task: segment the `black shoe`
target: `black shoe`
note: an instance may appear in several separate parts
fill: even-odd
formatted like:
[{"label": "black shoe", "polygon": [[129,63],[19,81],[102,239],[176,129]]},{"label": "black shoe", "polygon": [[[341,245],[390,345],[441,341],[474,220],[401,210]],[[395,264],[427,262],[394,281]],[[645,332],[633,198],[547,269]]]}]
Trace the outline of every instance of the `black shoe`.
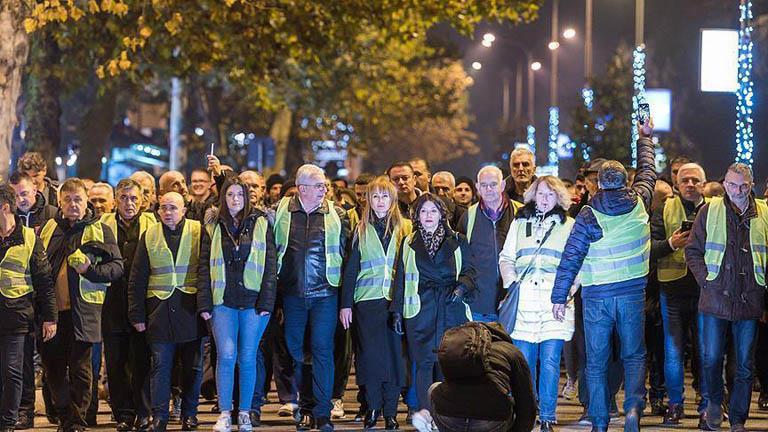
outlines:
[{"label": "black shoe", "polygon": [[636,408],[632,408],[626,413],[625,418],[624,432],[640,432],[640,422],[641,412]]},{"label": "black shoe", "polygon": [[334,426],[329,417],[321,417],[317,419],[317,429],[322,432],[333,432],[334,430]]},{"label": "black shoe", "polygon": [[599,426],[593,425],[591,432],[608,432],[608,427],[606,426]]},{"label": "black shoe", "polygon": [[388,430],[398,430],[399,428],[399,424],[396,419],[396,416],[386,416],[384,417],[385,423],[385,429]]},{"label": "black shoe", "polygon": [[220,413],[220,409],[218,403],[218,402],[214,404],[211,409],[211,413],[218,414]]},{"label": "black shoe", "polygon": [[147,432],[151,426],[151,422],[149,418],[147,417],[143,417],[141,418],[137,418],[135,422],[134,427],[137,432]]},{"label": "black shoe", "polygon": [[114,427],[116,427],[116,431],[121,432],[128,432],[133,430],[133,428],[129,423],[122,421],[124,422],[120,422]]},{"label": "black shoe", "polygon": [[169,421],[179,421],[181,417],[181,408],[182,402],[180,396],[172,397],[171,404],[171,408],[169,416]]},{"label": "black shoe", "polygon": [[[764,389],[767,391],[765,392],[761,392],[758,401],[758,410],[761,411],[768,411],[768,389]],[[18,430],[18,425],[17,428]]]},{"label": "black shoe", "polygon": [[301,420],[297,423],[296,428],[297,431],[308,431],[315,428],[315,421],[313,417],[305,414],[301,416]]},{"label": "black shoe", "polygon": [[98,425],[97,422],[96,416],[87,416],[85,420],[87,427],[95,427]]},{"label": "black shoe", "polygon": [[166,432],[168,422],[164,420],[154,419],[149,429],[150,432]]},{"label": "black shoe", "polygon": [[554,422],[548,421],[542,421],[541,424],[540,428],[540,432],[554,432]]},{"label": "black shoe", "polygon": [[678,425],[681,419],[685,418],[684,412],[684,408],[682,404],[670,404],[663,418],[663,425]]},{"label": "black shoe", "polygon": [[698,429],[704,431],[717,431],[719,430],[719,426],[714,426],[710,424],[708,420],[708,416],[706,411],[703,411],[700,415],[698,425]]},{"label": "black shoe", "polygon": [[353,422],[363,422],[366,414],[366,411],[361,408],[362,409],[359,409],[355,416],[353,420]]},{"label": "black shoe", "polygon": [[658,416],[664,416],[668,410],[664,403],[662,399],[655,399],[650,402],[651,408],[651,415]]},{"label": "black shoe", "polygon": [[53,425],[59,425],[59,418],[53,415],[46,415],[46,418],[49,423]]},{"label": "black shoe", "polygon": [[381,411],[375,409],[367,412],[365,416],[364,423],[364,428],[367,429],[375,428],[377,422],[381,414]]},{"label": "black shoe", "polygon": [[186,417],[182,418],[182,431],[194,431],[198,429],[199,422],[198,421],[197,417],[193,416],[189,416],[191,417]]},{"label": "black shoe", "polygon": [[15,430],[19,430],[34,429],[34,413],[31,416],[26,413],[19,413],[18,419],[15,426]]},{"label": "black shoe", "polygon": [[249,414],[252,427],[254,428],[262,426],[261,425],[261,421],[260,414],[255,412],[250,412]]}]

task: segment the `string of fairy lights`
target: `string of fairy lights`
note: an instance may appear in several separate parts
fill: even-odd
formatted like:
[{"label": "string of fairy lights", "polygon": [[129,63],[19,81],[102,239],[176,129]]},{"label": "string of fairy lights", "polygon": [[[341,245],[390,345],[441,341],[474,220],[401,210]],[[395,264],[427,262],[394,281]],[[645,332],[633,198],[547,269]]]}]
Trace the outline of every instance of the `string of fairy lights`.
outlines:
[{"label": "string of fairy lights", "polygon": [[751,165],[754,161],[753,155],[754,145],[753,122],[753,111],[754,85],[752,77],[753,62],[752,19],[752,0],[747,0],[740,3],[740,24],[738,54],[738,78],[736,118],[736,161]]},{"label": "string of fairy lights", "polygon": [[637,167],[637,148],[638,132],[636,127],[639,117],[639,104],[646,102],[645,92],[646,76],[645,62],[646,58],[645,45],[643,44],[636,47],[633,52],[633,85],[634,91],[632,101],[633,108],[631,116],[631,143],[630,141],[632,166]]}]

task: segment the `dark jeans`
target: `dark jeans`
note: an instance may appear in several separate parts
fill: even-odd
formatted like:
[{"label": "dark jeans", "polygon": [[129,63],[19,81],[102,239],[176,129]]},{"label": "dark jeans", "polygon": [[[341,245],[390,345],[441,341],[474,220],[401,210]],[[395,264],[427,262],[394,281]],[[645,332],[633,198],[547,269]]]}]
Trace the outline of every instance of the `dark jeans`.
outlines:
[{"label": "dark jeans", "polygon": [[649,399],[652,401],[662,401],[667,393],[665,384],[664,367],[665,358],[664,351],[664,330],[662,322],[662,317],[660,301],[658,297],[652,299],[646,298],[646,308],[645,339],[647,351],[647,360],[649,380]]},{"label": "dark jeans", "polygon": [[684,383],[685,349],[688,344],[693,345],[692,368],[695,371],[699,370],[698,363],[699,359],[698,346],[696,340],[690,341],[691,335],[697,335],[698,297],[676,297],[668,296],[662,293],[661,300],[662,315],[664,327],[664,354],[665,362],[664,366],[665,378],[670,404],[682,404],[684,400]]},{"label": "dark jeans", "polygon": [[18,418],[18,413],[22,390],[23,376],[23,365],[25,334],[0,335],[0,387],[0,421],[0,428],[13,428]]},{"label": "dark jeans", "polygon": [[35,351],[35,332],[30,332],[25,335],[24,346],[23,373],[23,380],[21,397],[19,409],[19,414],[24,414],[32,419],[35,414],[35,405],[36,395],[35,378],[36,378],[34,361]]},{"label": "dark jeans", "polygon": [[261,351],[263,351],[263,359],[265,371],[264,388],[264,395],[268,394],[271,386],[272,379],[274,376],[275,386],[280,404],[293,403],[297,403],[298,397],[298,392],[295,381],[293,364],[293,360],[286,345],[283,323],[284,319],[282,308],[278,309],[276,308],[272,318],[269,323],[261,344]]},{"label": "dark jeans", "polygon": [[734,342],[736,372],[730,393],[729,416],[730,425],[744,424],[748,416],[751,398],[754,361],[753,357],[757,330],[757,320],[729,321],[720,319],[708,314],[702,314],[702,355],[703,375],[708,395],[707,415],[716,422],[722,415],[721,408],[724,396],[723,371],[723,361],[726,344],[726,334],[730,333]]},{"label": "dark jeans", "polygon": [[167,421],[169,417],[169,403],[171,392],[171,382],[175,356],[178,352],[182,364],[181,371],[182,390],[181,395],[182,399],[181,414],[184,417],[196,416],[202,378],[202,340],[198,339],[190,342],[179,343],[165,342],[166,343],[154,342],[150,344],[152,359],[150,378],[152,409],[153,418]]},{"label": "dark jeans", "polygon": [[758,340],[755,350],[755,358],[761,361],[756,361],[756,375],[761,387],[761,394],[768,394],[768,361],[765,360],[768,359],[768,325],[761,322],[758,325]]},{"label": "dark jeans", "polygon": [[334,337],[334,381],[332,399],[342,399],[346,389],[352,364],[352,345],[351,332],[344,329],[338,319]]},{"label": "dark jeans", "polygon": [[97,419],[99,400],[99,382],[101,378],[102,356],[102,343],[93,343],[91,353],[91,368],[92,372],[91,391],[91,397],[89,406],[86,415],[86,422],[88,423],[95,424]]},{"label": "dark jeans", "polygon": [[583,299],[583,306],[587,359],[586,373],[589,392],[589,413],[594,426],[607,427],[609,420],[608,363],[612,348],[611,338],[615,328],[620,340],[620,351],[624,369],[625,391],[624,412],[636,408],[643,411],[645,403],[645,365],[646,355],[644,339],[645,303],[644,294],[598,299]]},{"label": "dark jeans", "polygon": [[151,355],[144,333],[132,331],[128,333],[105,334],[103,341],[107,378],[110,395],[110,403],[116,422],[124,421],[132,425],[136,418],[149,418],[151,407],[149,377]]},{"label": "dark jeans", "polygon": [[[295,296],[285,296],[283,301],[285,320],[285,337],[288,350],[293,360],[296,385],[300,390],[300,404],[303,415],[311,413],[317,418],[330,416],[334,376],[334,335],[338,318],[337,295],[320,298],[306,298]],[[310,328],[311,366],[306,365],[304,349],[305,335]]]},{"label": "dark jeans", "polygon": [[71,311],[64,311],[59,313],[56,336],[47,342],[38,341],[42,358],[46,379],[48,383],[56,415],[65,429],[73,425],[86,426],[85,418],[90,404],[92,391],[92,344],[75,340]]}]

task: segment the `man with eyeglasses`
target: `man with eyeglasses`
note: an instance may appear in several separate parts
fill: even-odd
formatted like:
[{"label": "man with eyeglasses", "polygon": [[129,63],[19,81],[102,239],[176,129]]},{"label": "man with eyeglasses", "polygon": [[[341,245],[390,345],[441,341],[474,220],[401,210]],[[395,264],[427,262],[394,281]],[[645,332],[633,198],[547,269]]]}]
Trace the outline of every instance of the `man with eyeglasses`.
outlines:
[{"label": "man with eyeglasses", "polygon": [[722,371],[727,335],[732,338],[735,354],[736,372],[730,392],[729,415],[730,431],[735,432],[747,431],[744,425],[748,417],[751,397],[754,362],[753,353],[756,340],[757,323],[765,311],[764,295],[766,284],[765,272],[768,261],[768,204],[755,198],[752,192],[753,176],[751,168],[746,164],[734,163],[728,169],[723,182],[727,196],[712,199],[698,212],[685,251],[686,262],[701,288],[698,309],[701,314],[700,328],[703,383],[708,394],[707,405],[699,425],[702,430],[718,430],[723,420],[722,404],[724,396]]},{"label": "man with eyeglasses", "polygon": [[532,183],[535,178],[535,171],[536,167],[535,160],[535,155],[530,150],[522,148],[516,148],[510,155],[510,160],[509,164],[511,175],[504,181],[506,182],[507,194],[510,199],[520,202],[524,201],[523,196],[526,190]]},{"label": "man with eyeglasses", "polygon": [[[334,336],[338,312],[338,291],[340,283],[341,269],[349,235],[349,224],[344,210],[325,199],[327,189],[325,173],[316,165],[306,164],[299,168],[296,174],[297,196],[281,199],[276,206],[274,229],[278,255],[278,292],[282,295],[285,320],[285,333],[286,343],[294,364],[296,385],[300,390],[300,408],[301,418],[296,426],[296,430],[309,430],[315,427],[322,431],[333,431],[334,427],[331,421],[331,401],[334,379]],[[311,366],[305,366],[305,336],[309,326],[311,342]]]},{"label": "man with eyeglasses", "polygon": [[[670,404],[664,413],[663,424],[668,425],[677,425],[684,416],[684,362],[686,346],[690,344],[693,348],[691,359],[694,383],[698,385],[699,359],[697,329],[699,286],[686,265],[684,249],[689,237],[691,223],[700,207],[705,204],[703,189],[706,182],[705,172],[701,166],[695,163],[689,163],[679,166],[676,177],[679,194],[667,199],[659,208],[655,209],[651,218],[652,247],[651,252],[652,262],[657,260],[657,274],[659,282],[661,311],[664,333],[664,360],[665,382]],[[652,397],[651,403],[653,412],[662,412],[661,399]]]}]

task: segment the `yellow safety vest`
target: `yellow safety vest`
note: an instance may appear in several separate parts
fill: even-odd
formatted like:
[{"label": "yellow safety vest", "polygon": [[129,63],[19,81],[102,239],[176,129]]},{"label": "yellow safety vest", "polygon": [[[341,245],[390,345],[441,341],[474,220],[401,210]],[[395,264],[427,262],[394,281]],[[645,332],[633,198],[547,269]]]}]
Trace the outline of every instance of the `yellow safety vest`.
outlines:
[{"label": "yellow safety vest", "polygon": [[[245,288],[256,292],[260,292],[266,260],[266,235],[268,227],[268,223],[265,217],[258,217],[255,223],[251,241],[250,253],[245,264],[243,276],[243,281]],[[214,305],[223,305],[224,292],[226,288],[226,270],[222,242],[222,226],[217,223],[213,229],[213,233],[211,241],[210,270],[211,285]]]},{"label": "yellow safety vest", "polygon": [[147,298],[155,297],[164,300],[170,298],[174,291],[178,289],[187,294],[197,294],[197,271],[199,259],[201,232],[201,225],[198,221],[186,219],[184,225],[178,250],[175,261],[163,234],[163,223],[158,223],[149,227],[144,235],[149,259],[150,273],[147,291]]},{"label": "yellow safety vest", "polygon": [[[567,217],[565,223],[555,222],[555,226],[544,244],[540,248],[534,236],[527,236],[526,227],[527,223],[520,219],[517,228],[515,269],[518,275],[522,275],[525,270],[534,258],[538,248],[537,264],[534,266],[544,273],[555,275],[561,260],[562,254],[573,227],[574,221],[571,217]],[[549,231],[549,225],[545,227]]]},{"label": "yellow safety vest", "polygon": [[[722,197],[711,198],[707,215],[706,227],[705,262],[708,272],[706,280],[711,281],[716,279],[719,274],[727,243],[727,227],[725,202]],[[750,244],[754,267],[753,267],[755,279],[759,285],[765,286],[765,271],[768,260],[768,205],[764,202],[756,200],[757,216],[750,220]]]},{"label": "yellow safety vest", "polygon": [[623,215],[611,216],[601,213],[590,207],[602,229],[603,235],[601,239],[591,244],[582,268],[582,286],[588,286],[622,282],[645,276],[649,273],[650,239],[650,228],[648,222],[649,218],[642,200],[638,199],[636,205],[632,211]]},{"label": "yellow safety vest", "polygon": [[[143,212],[138,215],[139,225],[139,235],[145,233],[147,228],[153,224],[157,223],[157,221],[152,213]],[[107,226],[111,229],[116,239],[118,235],[116,213],[109,213],[102,215],[101,222]]]},{"label": "yellow safety vest", "polygon": [[[403,242],[403,251],[402,255],[405,271],[405,278],[403,316],[407,319],[415,317],[420,311],[421,305],[418,293],[419,273],[414,250],[410,245],[413,240],[415,233],[410,233]],[[454,252],[455,270],[456,280],[458,281],[462,266],[462,257],[461,248],[458,246]],[[464,302],[466,315],[468,320],[472,322],[472,314],[469,306]]]},{"label": "yellow safety vest", "polygon": [[[671,254],[658,260],[658,265],[657,274],[660,282],[668,282],[680,279],[686,276],[688,272],[687,265],[685,259],[684,248],[680,248]],[[683,221],[687,219],[684,206],[680,197],[676,196],[666,199],[663,212],[663,218],[666,235],[671,236],[671,234],[681,227]],[[705,198],[705,202],[709,202],[709,198]]]},{"label": "yellow safety vest", "polygon": [[352,231],[354,231],[358,224],[360,220],[360,218],[357,213],[356,208],[351,208],[353,209],[347,210],[348,219],[349,217],[350,229]]},{"label": "yellow safety vest", "polygon": [[372,224],[366,224],[366,232],[364,237],[359,237],[360,263],[360,270],[357,276],[354,294],[354,303],[385,298],[389,301],[393,300],[390,292],[394,273],[394,265],[398,249],[403,238],[411,233],[412,225],[410,221],[404,219],[403,224],[398,231],[391,236],[386,252]]},{"label": "yellow safety vest", "polygon": [[[82,299],[88,303],[100,305],[104,303],[107,287],[111,284],[107,283],[95,283],[90,281],[81,275],[79,275],[79,292]],[[84,227],[80,242],[81,246],[91,241],[104,243],[104,235],[101,222],[95,222]],[[50,219],[42,229],[40,236],[47,251],[50,241],[57,226],[55,219]],[[72,255],[83,254],[78,248]],[[92,264],[97,264],[99,258],[95,257],[96,261]]]},{"label": "yellow safety vest", "polygon": [[[468,243],[471,243],[471,239],[478,212],[479,203],[475,203],[468,208],[467,230],[466,235]],[[509,200],[509,203],[512,208],[512,217],[516,214],[518,210],[524,206],[523,204],[517,201],[513,200]]]},{"label": "yellow safety vest", "polygon": [[[325,253],[326,271],[326,279],[331,286],[338,287],[340,282],[342,262],[340,238],[341,234],[341,220],[336,212],[332,201],[327,201],[328,208],[328,212],[324,214]],[[278,254],[277,261],[277,270],[279,275],[282,264],[282,260],[287,248],[291,222],[291,213],[288,209],[291,198],[282,198],[279,202],[275,217],[275,225],[274,229],[276,245]]]},{"label": "yellow safety vest", "polygon": [[11,299],[19,298],[33,292],[34,291],[30,271],[30,260],[33,253],[36,238],[33,228],[22,227],[23,243],[9,248],[6,252],[5,256],[0,264],[0,293],[4,297]]}]

